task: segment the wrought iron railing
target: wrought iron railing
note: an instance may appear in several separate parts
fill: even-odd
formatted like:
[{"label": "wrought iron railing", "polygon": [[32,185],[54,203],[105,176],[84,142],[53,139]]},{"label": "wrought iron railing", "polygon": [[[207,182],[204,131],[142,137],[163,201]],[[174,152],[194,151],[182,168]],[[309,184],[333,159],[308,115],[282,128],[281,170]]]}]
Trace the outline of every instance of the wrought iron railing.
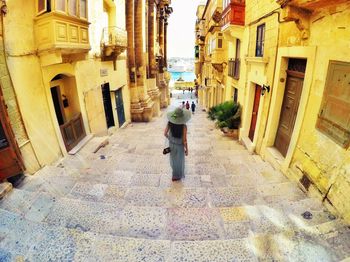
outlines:
[{"label": "wrought iron railing", "polygon": [[115,27],[107,27],[103,28],[101,40],[101,45],[106,46],[115,46],[127,48],[127,32],[123,29],[113,26]]},{"label": "wrought iron railing", "polygon": [[240,59],[236,58],[237,59],[230,59],[228,62],[228,76],[233,77],[233,78],[238,80],[239,79],[240,71]]}]

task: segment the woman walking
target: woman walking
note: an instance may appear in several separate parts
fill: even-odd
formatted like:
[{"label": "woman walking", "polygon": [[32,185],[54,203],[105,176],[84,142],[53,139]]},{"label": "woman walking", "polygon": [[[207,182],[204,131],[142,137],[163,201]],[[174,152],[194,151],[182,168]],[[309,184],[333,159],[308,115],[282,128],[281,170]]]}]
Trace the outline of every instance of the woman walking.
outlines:
[{"label": "woman walking", "polygon": [[172,181],[177,181],[184,177],[185,161],[185,155],[188,156],[187,133],[187,127],[185,124],[191,117],[190,111],[178,108],[173,111],[167,113],[167,117],[169,121],[165,129],[164,134],[169,140],[170,154],[170,164],[173,170],[172,175]]}]

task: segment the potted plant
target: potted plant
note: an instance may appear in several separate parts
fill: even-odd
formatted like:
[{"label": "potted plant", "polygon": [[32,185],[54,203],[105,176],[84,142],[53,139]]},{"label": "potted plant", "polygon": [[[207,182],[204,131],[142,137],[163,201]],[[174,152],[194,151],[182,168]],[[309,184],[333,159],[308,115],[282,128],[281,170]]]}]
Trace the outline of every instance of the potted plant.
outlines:
[{"label": "potted plant", "polygon": [[213,107],[209,109],[208,116],[209,119],[217,121],[216,122],[216,126],[226,135],[230,137],[233,137],[233,139],[238,139],[238,131],[241,121],[241,106],[238,104],[232,101],[228,101]]}]

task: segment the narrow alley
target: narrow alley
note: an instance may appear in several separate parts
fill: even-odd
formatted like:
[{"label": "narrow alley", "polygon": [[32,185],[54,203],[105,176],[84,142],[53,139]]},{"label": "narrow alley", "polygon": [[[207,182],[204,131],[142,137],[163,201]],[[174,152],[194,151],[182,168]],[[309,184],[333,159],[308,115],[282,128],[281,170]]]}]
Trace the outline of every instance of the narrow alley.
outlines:
[{"label": "narrow alley", "polygon": [[[288,180],[257,155],[252,155],[239,143],[221,134],[207,118],[205,113],[199,107],[188,124],[189,155],[186,159],[186,178],[180,182],[172,182],[168,156],[161,155],[164,144],[163,130],[166,124],[165,116],[153,119],[150,123],[133,123],[108,138],[109,143],[97,152],[92,153],[105,138],[95,138],[76,155],[67,157],[53,165],[45,167],[34,175],[26,178],[20,187],[12,190],[0,203],[0,261],[294,261],[340,261],[350,255],[349,228],[324,209],[320,200],[309,198],[293,183]],[[176,107],[182,100],[182,92],[178,100],[174,98],[172,102]]]}]

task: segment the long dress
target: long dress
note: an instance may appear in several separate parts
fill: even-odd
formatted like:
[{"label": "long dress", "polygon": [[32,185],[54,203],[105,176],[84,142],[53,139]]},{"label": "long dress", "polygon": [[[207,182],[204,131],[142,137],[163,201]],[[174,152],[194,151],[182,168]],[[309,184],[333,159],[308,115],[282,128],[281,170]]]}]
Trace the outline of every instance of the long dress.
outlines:
[{"label": "long dress", "polygon": [[184,177],[185,165],[185,159],[184,146],[182,138],[177,138],[172,136],[171,131],[169,133],[169,146],[171,150],[170,153],[170,164],[172,168],[172,178],[175,179],[180,179]]}]

